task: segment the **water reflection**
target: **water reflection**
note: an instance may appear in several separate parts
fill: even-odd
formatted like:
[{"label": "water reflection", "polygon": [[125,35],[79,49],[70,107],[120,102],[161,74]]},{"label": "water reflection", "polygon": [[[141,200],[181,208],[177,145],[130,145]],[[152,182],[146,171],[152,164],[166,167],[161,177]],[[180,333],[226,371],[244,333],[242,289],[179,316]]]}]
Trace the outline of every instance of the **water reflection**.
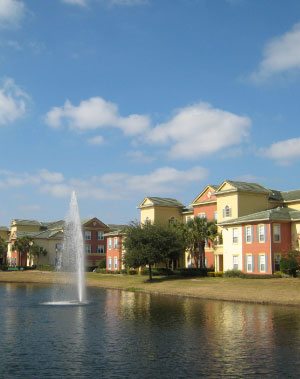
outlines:
[{"label": "water reflection", "polygon": [[300,336],[300,312],[298,308],[277,307],[237,303],[206,301],[168,296],[158,296],[112,290],[89,289],[88,299],[94,302],[90,307],[42,307],[37,304],[50,299],[52,289],[48,286],[0,285],[0,323],[2,327],[0,354],[4,366],[1,372],[0,377],[24,377],[24,370],[28,373],[27,377],[110,377],[128,377],[132,378],[151,377],[165,378],[194,377],[228,377],[232,378],[265,376],[270,377],[298,377]]}]

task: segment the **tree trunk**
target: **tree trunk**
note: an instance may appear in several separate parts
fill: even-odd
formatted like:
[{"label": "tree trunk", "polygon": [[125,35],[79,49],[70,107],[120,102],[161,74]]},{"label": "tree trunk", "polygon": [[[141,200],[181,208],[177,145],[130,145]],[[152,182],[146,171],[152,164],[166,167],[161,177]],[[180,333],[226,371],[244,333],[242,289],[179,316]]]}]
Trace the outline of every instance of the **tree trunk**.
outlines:
[{"label": "tree trunk", "polygon": [[152,281],[152,269],[150,263],[149,266],[149,281]]},{"label": "tree trunk", "polygon": [[204,242],[200,242],[199,247],[200,264],[200,267],[202,270],[205,266],[205,244]]}]

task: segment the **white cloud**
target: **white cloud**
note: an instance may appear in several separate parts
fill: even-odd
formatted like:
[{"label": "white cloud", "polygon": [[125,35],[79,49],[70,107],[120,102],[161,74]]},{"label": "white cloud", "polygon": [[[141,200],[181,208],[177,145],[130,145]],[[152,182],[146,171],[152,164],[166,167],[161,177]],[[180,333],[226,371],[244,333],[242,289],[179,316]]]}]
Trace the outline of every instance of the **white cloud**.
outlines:
[{"label": "white cloud", "polygon": [[279,164],[284,165],[289,165],[295,160],[300,158],[300,138],[295,138],[273,143],[269,148],[263,149],[260,152],[261,155],[266,157],[272,159],[276,160]]},{"label": "white cloud", "polygon": [[259,183],[265,180],[265,178],[260,177],[250,174],[245,174],[234,178],[234,180],[247,182],[252,183]]},{"label": "white cloud", "polygon": [[64,177],[62,173],[56,172],[51,172],[46,169],[41,169],[39,172],[39,177],[43,180],[47,182],[54,183],[56,183],[64,181]]},{"label": "white cloud", "polygon": [[99,135],[100,136],[91,137],[93,138],[88,139],[88,143],[92,145],[101,145],[105,142],[104,141],[103,137]]},{"label": "white cloud", "polygon": [[0,90],[0,125],[9,123],[14,121],[24,116],[26,112],[27,103],[30,97],[24,92],[15,84],[13,79],[8,78],[4,80],[3,86]]},{"label": "white cloud", "polygon": [[147,134],[147,142],[154,144],[171,144],[172,146],[169,152],[169,156],[176,159],[187,158],[197,159],[201,156],[212,154],[243,142],[248,135],[248,131],[251,125],[251,120],[247,117],[239,116],[229,112],[214,108],[210,104],[201,102],[201,103],[184,108],[178,110],[172,120],[166,123],[158,125]]},{"label": "white cloud", "polygon": [[0,3],[0,28],[13,28],[17,26],[23,17],[25,12],[25,6],[23,2],[22,1],[14,0],[1,0]]},{"label": "white cloud", "polygon": [[87,6],[88,0],[62,0],[63,3],[74,5],[85,6]]},{"label": "white cloud", "polygon": [[62,107],[53,107],[46,115],[45,120],[48,125],[57,128],[62,126],[64,121],[66,121],[71,129],[79,130],[80,131],[93,130],[106,127],[113,127],[121,129],[126,135],[131,135],[131,136],[143,133],[148,129],[150,125],[149,116],[133,114],[126,117],[121,117],[119,114],[117,105],[106,101],[100,97],[95,97],[83,101],[77,106],[73,106],[68,99]]},{"label": "white cloud", "polygon": [[282,73],[291,70],[300,68],[300,23],[296,23],[291,30],[267,43],[263,51],[263,58],[259,66],[258,70],[251,75],[251,79],[254,81],[259,82],[264,80],[275,74]]}]

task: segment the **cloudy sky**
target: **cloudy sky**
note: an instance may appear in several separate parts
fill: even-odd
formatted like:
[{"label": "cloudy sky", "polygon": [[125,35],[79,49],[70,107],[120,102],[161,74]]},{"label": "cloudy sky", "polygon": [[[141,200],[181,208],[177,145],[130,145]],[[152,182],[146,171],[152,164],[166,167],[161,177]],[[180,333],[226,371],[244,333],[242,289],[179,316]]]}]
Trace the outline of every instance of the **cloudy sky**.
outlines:
[{"label": "cloudy sky", "polygon": [[138,217],[136,208],[145,196],[173,197],[188,205],[207,184],[218,184],[227,179],[257,182],[267,187],[284,190],[300,188],[300,0],[22,0],[0,0],[0,225],[9,225],[12,218],[24,218],[48,221],[63,218],[67,210],[71,191],[76,189],[82,218],[95,216],[107,223],[125,223]]}]

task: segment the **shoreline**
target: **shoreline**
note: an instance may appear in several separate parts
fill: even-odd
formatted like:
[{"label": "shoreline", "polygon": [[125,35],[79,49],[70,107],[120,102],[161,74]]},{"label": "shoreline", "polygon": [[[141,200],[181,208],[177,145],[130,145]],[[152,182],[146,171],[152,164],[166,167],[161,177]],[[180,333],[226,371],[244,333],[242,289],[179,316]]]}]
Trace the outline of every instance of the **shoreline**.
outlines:
[{"label": "shoreline", "polygon": [[[175,278],[155,277],[153,282],[146,282],[147,277],[138,275],[117,275],[107,274],[87,273],[86,278],[86,283],[87,287],[91,287],[107,289],[113,289],[148,294],[183,297],[206,300],[211,300],[266,305],[295,306],[300,306],[300,280],[296,278],[256,279],[224,278]],[[10,272],[0,271],[0,283],[31,284],[65,284],[65,276],[62,272],[36,271],[26,271]]]}]

